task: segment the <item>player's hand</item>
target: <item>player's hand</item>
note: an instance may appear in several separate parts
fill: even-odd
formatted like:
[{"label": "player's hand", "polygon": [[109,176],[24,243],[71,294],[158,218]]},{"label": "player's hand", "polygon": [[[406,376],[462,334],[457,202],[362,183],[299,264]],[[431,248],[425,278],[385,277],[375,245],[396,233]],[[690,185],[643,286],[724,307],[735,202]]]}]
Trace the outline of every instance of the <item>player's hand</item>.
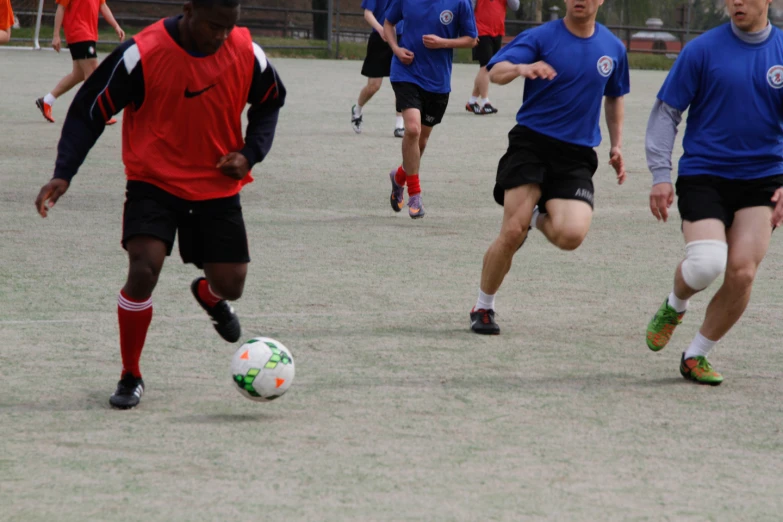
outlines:
[{"label": "player's hand", "polygon": [[54,178],[41,188],[35,201],[35,205],[38,212],[43,218],[47,217],[48,210],[54,207],[59,198],[68,190],[69,182],[62,179]]},{"label": "player's hand", "polygon": [[775,202],[776,204],[773,210],[771,221],[773,228],[780,226],[783,222],[783,188],[778,188],[772,196],[771,201]]},{"label": "player's hand", "polygon": [[557,72],[550,65],[543,61],[539,61],[532,64],[523,64],[519,65],[519,75],[529,79],[541,79],[552,80],[557,76]]},{"label": "player's hand", "polygon": [[414,53],[406,49],[401,47],[397,47],[394,52],[398,59],[405,65],[409,65],[413,62],[414,58]]},{"label": "player's hand", "polygon": [[666,222],[668,218],[669,214],[668,210],[672,204],[674,199],[674,189],[672,183],[664,182],[653,186],[650,193],[650,210],[657,220]]},{"label": "player's hand", "polygon": [[444,43],[444,39],[432,34],[422,36],[422,40],[426,48],[433,49],[439,49],[445,47]]},{"label": "player's hand", "polygon": [[620,147],[612,147],[610,151],[610,157],[609,164],[616,170],[617,176],[618,184],[623,184],[627,176],[626,169],[625,171],[623,156]]},{"label": "player's hand", "polygon": [[250,166],[246,157],[239,152],[231,152],[220,159],[216,166],[221,172],[223,174],[233,179],[240,180],[244,178],[250,171]]},{"label": "player's hand", "polygon": [[59,35],[55,35],[52,40],[52,47],[55,51],[59,53],[61,49],[61,39]]},{"label": "player's hand", "polygon": [[125,38],[125,32],[119,25],[115,27],[115,31],[118,37],[120,42],[123,42]]}]

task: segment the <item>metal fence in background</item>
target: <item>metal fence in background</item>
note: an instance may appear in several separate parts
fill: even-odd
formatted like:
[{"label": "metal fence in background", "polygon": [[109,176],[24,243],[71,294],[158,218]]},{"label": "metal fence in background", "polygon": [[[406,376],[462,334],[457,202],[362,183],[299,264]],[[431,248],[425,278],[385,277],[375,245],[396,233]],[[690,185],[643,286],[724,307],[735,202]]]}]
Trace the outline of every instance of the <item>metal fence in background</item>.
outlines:
[{"label": "metal fence in background", "polygon": [[[243,0],[241,25],[248,27],[256,37],[267,37],[263,47],[270,49],[300,49],[326,52],[330,56],[340,58],[340,42],[363,42],[368,38],[370,31],[359,8],[360,0]],[[599,11],[599,21],[609,27],[626,45],[629,51],[651,53],[676,53],[694,36],[725,21],[724,0],[606,0]],[[182,11],[183,0],[110,0],[110,7],[118,21],[124,26],[139,28]],[[507,36],[512,37],[526,29],[561,16],[564,12],[563,0],[521,0],[519,9],[507,17]],[[42,18],[43,25],[50,35],[55,11],[54,0],[31,0],[14,0],[23,4],[17,13],[30,27]],[[774,23],[783,22],[783,0],[774,0],[770,15]],[[119,42],[109,40],[98,43],[115,44]],[[47,47],[47,40],[42,40],[41,45]]]}]

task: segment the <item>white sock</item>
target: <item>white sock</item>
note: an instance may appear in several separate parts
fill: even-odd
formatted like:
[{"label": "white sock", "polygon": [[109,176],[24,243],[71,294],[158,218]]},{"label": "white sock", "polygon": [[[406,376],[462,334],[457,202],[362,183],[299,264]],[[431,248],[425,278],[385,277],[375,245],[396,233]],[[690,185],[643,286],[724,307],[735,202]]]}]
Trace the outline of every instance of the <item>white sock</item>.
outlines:
[{"label": "white sock", "polygon": [[469,99],[469,104],[471,104],[471,105],[477,102],[478,98],[479,97],[473,96],[472,95]]},{"label": "white sock", "polygon": [[718,341],[712,341],[703,336],[699,331],[696,335],[685,353],[685,357],[686,359],[698,356],[702,356],[706,357],[711,349],[716,345]]},{"label": "white sock", "polygon": [[489,295],[484,293],[480,288],[479,291],[478,300],[474,309],[475,310],[483,309],[488,310],[494,310],[495,302],[495,295]]},{"label": "white sock", "polygon": [[673,290],[668,297],[668,305],[674,308],[677,313],[682,313],[686,311],[689,303],[689,299],[679,299],[675,294]]},{"label": "white sock", "polygon": [[353,112],[355,117],[363,116],[362,115],[362,108],[364,108],[360,105],[356,104],[354,107],[354,111]]},{"label": "white sock", "polygon": [[404,124],[403,117],[401,116],[397,116],[396,119],[396,127],[394,128],[399,129],[404,128]]},{"label": "white sock", "polygon": [[488,98],[483,98],[479,97],[477,101],[478,105],[482,107],[488,102]]},{"label": "white sock", "polygon": [[537,229],[537,221],[540,214],[539,206],[537,204],[534,208],[532,216],[530,225],[533,229]]},{"label": "white sock", "polygon": [[56,99],[51,93],[47,93],[43,99],[44,103],[48,104],[49,106],[53,105],[56,100]]}]

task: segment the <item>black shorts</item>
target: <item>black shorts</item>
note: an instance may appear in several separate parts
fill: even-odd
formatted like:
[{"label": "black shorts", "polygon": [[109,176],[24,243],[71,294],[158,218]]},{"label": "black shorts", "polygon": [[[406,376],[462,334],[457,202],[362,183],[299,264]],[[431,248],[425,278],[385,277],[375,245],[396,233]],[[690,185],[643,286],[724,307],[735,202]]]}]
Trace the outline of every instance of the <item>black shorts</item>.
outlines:
[{"label": "black shorts", "polygon": [[777,189],[783,186],[783,175],[779,175],[750,180],[733,180],[710,175],[686,175],[677,177],[676,184],[676,193],[678,197],[678,207],[682,220],[692,222],[712,218],[721,220],[727,228],[731,227],[736,212],[744,208],[763,206],[775,207],[775,203],[770,200]]},{"label": "black shorts", "polygon": [[382,38],[379,33],[373,31],[368,40],[366,55],[361,72],[362,75],[369,78],[378,78],[389,77],[393,55],[391,48]]},{"label": "black shorts", "polygon": [[592,179],[598,165],[597,153],[592,148],[567,143],[538,133],[526,127],[517,125],[509,133],[509,146],[507,152],[499,161],[496,182],[493,193],[496,202],[503,206],[505,191],[527,184],[540,184],[542,194],[538,204],[542,209],[549,199],[568,199],[585,201],[593,208],[594,190]]},{"label": "black shorts", "polygon": [[501,49],[503,36],[486,36],[479,36],[478,43],[472,50],[472,57],[473,61],[478,61],[480,66],[482,67],[486,66],[495,54]]},{"label": "black shorts", "polygon": [[413,108],[419,110],[421,114],[421,124],[424,126],[433,127],[441,122],[448,105],[449,93],[433,93],[425,90],[416,84],[408,82],[391,82],[396,96],[396,108],[397,112],[401,112],[407,109]]},{"label": "black shorts", "polygon": [[178,234],[179,249],[182,260],[203,269],[203,263],[246,263],[250,262],[246,232],[241,209],[239,194],[230,197],[201,201],[188,201],[175,196],[153,185],[138,181],[128,181],[124,206],[122,244],[125,249],[128,240],[139,235],[150,236],[160,239],[167,245],[167,255],[171,254],[175,237]]},{"label": "black shorts", "polygon": [[95,41],[83,41],[81,42],[68,43],[68,48],[72,57],[72,60],[76,60],[97,58],[96,43]]}]

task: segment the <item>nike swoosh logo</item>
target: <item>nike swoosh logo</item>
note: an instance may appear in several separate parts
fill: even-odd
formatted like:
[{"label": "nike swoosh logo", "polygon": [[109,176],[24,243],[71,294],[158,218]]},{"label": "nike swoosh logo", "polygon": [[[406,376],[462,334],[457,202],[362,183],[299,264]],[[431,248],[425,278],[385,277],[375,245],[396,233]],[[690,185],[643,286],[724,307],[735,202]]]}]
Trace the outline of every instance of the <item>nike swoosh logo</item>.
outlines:
[{"label": "nike swoosh logo", "polygon": [[216,86],[216,84],[213,84],[201,90],[197,91],[191,91],[186,87],[184,94],[185,98],[192,98],[200,95],[212,88]]},{"label": "nike swoosh logo", "polygon": [[472,327],[478,324],[478,320],[473,320],[475,321],[471,321],[471,327]]}]

